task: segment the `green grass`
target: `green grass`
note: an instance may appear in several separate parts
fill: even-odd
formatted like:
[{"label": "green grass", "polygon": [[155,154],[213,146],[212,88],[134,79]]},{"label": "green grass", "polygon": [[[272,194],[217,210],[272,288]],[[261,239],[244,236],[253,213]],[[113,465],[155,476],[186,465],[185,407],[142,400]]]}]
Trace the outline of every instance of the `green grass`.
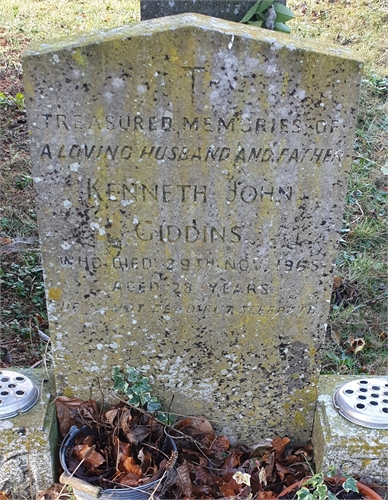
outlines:
[{"label": "green grass", "polygon": [[[388,374],[388,343],[387,336],[388,312],[388,176],[383,174],[382,170],[388,157],[388,78],[380,78],[371,73],[363,82],[354,150],[354,159],[348,187],[347,199],[336,271],[339,288],[334,290],[330,325],[332,341],[328,340],[329,353],[324,360],[324,370],[345,373],[355,373]],[[351,343],[355,337],[366,341],[363,349],[355,353]]]},{"label": "green grass", "polygon": [[[3,293],[6,297],[8,308],[3,308],[2,314],[5,321],[4,326],[6,330],[10,324],[13,330],[18,330],[25,333],[26,329],[23,325],[30,319],[31,311],[35,311],[41,315],[45,316],[45,293],[43,281],[43,271],[40,258],[40,254],[36,252],[30,252],[17,259],[12,259],[11,263],[4,259],[4,269],[0,266],[0,279]],[[27,301],[31,307],[26,307]]]},{"label": "green grass", "polygon": [[[365,59],[365,74],[362,87],[352,169],[350,178],[338,256],[335,283],[323,366],[324,372],[388,374],[387,308],[388,272],[387,215],[388,177],[382,170],[388,167],[388,52],[385,44],[388,9],[387,1],[347,0],[289,0],[287,4],[297,17],[288,23],[294,35],[316,38],[355,49]],[[22,101],[23,88],[21,81],[21,53],[31,40],[48,40],[87,31],[135,22],[139,21],[139,2],[134,0],[86,0],[82,1],[66,0],[0,0],[2,18],[0,30],[0,116],[1,160],[0,179],[3,189],[0,211],[0,236],[4,238],[22,238],[37,237],[37,229],[25,117]],[[2,343],[17,339],[34,339],[36,353],[41,350],[41,343],[37,337],[37,316],[46,318],[39,250],[35,247],[28,253],[14,253],[3,256],[1,268],[2,294]],[[20,357],[21,363],[30,364],[31,351],[26,348],[26,358]],[[356,339],[362,339],[363,348],[355,353]]]}]

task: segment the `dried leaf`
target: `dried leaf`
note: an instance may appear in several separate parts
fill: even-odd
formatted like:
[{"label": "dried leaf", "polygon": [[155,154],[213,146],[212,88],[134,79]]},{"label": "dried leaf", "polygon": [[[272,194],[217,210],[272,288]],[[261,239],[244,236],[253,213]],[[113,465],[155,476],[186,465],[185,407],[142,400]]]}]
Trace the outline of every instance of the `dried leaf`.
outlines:
[{"label": "dried leaf", "polygon": [[154,460],[152,456],[148,451],[143,448],[139,450],[139,452],[137,457],[141,463],[141,469],[143,474],[147,475],[151,475],[157,472],[157,467],[155,465]]},{"label": "dried leaf", "polygon": [[341,345],[342,341],[342,338],[341,333],[332,329],[330,333],[331,333],[331,338],[332,336],[333,341],[337,343],[337,345]]},{"label": "dried leaf", "polygon": [[225,452],[229,449],[230,445],[230,443],[227,437],[222,435],[216,437],[211,446],[211,450],[212,449],[216,452]]},{"label": "dried leaf", "polygon": [[286,474],[290,474],[292,473],[289,468],[284,467],[279,463],[277,462],[275,465],[276,472],[280,479],[283,481],[284,478]]},{"label": "dried leaf", "polygon": [[148,462],[149,462],[151,458],[151,454],[146,450],[143,448],[141,448],[137,456],[137,457],[141,463],[142,466]]},{"label": "dried leaf", "polygon": [[73,447],[73,451],[72,453],[75,458],[80,461],[84,460],[84,464],[91,467],[96,468],[101,465],[105,462],[105,458],[99,453],[95,449],[94,445],[90,447],[86,444],[80,444],[82,445],[77,445]]},{"label": "dried leaf", "polygon": [[335,276],[333,282],[333,289],[336,290],[341,286],[342,282],[342,278],[338,276]]},{"label": "dried leaf", "polygon": [[194,484],[210,485],[214,485],[214,482],[212,476],[208,470],[203,467],[196,465],[194,465],[189,462],[188,461],[188,465],[190,472],[190,476]]},{"label": "dried leaf", "polygon": [[365,340],[361,338],[356,338],[350,337],[349,336],[348,341],[350,345],[350,350],[356,354],[362,350],[365,346]]},{"label": "dried leaf", "polygon": [[262,490],[258,492],[257,497],[258,500],[268,500],[277,498],[278,495],[272,491]]},{"label": "dried leaf", "polygon": [[263,463],[264,461],[267,465],[265,466],[265,470],[266,476],[268,479],[271,475],[272,476],[276,460],[275,457],[275,453],[273,452],[266,452],[263,458]]},{"label": "dried leaf", "polygon": [[78,465],[81,463],[72,456],[71,456],[67,458],[67,465],[70,472],[72,474],[76,477],[80,479],[88,481],[88,477],[85,473],[82,467]]},{"label": "dried leaf", "polygon": [[127,468],[125,467],[124,463],[128,457],[130,457],[132,453],[131,444],[122,441],[116,436],[114,436],[113,445],[113,451],[112,453],[114,461],[117,465],[118,470],[122,472],[129,472]]},{"label": "dried leaf", "polygon": [[41,326],[46,324],[48,323],[47,320],[43,319],[43,317],[38,313],[36,313],[35,316],[36,320],[37,320],[39,325]]},{"label": "dried leaf", "polygon": [[195,464],[202,465],[206,466],[208,464],[208,460],[203,454],[198,451],[192,449],[186,448],[182,448],[181,451],[182,456],[188,461],[189,461]]},{"label": "dried leaf", "polygon": [[174,427],[185,434],[195,437],[195,436],[202,435],[211,434],[215,436],[214,431],[209,421],[205,417],[202,416],[198,417],[191,417],[180,421],[176,423]]},{"label": "dried leaf", "polygon": [[141,442],[145,440],[144,439],[150,435],[151,431],[150,427],[147,426],[137,425],[130,429],[126,433],[126,437],[130,443],[132,443],[136,445]]},{"label": "dried leaf", "polygon": [[3,363],[7,363],[8,365],[12,365],[12,359],[11,355],[9,351],[6,347],[1,346],[0,351],[0,358]]},{"label": "dried leaf", "polygon": [[286,447],[290,442],[290,440],[288,437],[282,438],[277,437],[272,441],[272,445],[276,454],[276,458],[279,459],[284,452]]},{"label": "dried leaf", "polygon": [[233,476],[231,473],[229,478],[228,476],[228,479],[224,484],[219,486],[219,489],[221,493],[225,497],[234,496],[239,494],[242,488],[242,486],[237,483],[233,478]]},{"label": "dried leaf", "polygon": [[[44,490],[39,491],[36,498],[38,500],[69,500],[69,494],[67,489],[61,484],[55,483],[48,488]],[[3,493],[5,492],[0,492],[0,500],[11,500],[12,496],[8,496]]]},{"label": "dried leaf", "polygon": [[120,410],[119,408],[115,408],[106,412],[104,416],[108,423],[112,425],[113,426],[115,426],[115,420]]},{"label": "dried leaf", "polygon": [[115,482],[131,487],[138,487],[139,485],[139,476],[135,474],[131,473],[126,473],[126,474],[115,481]]},{"label": "dried leaf", "polygon": [[91,447],[91,446],[95,445],[97,438],[97,436],[92,434],[93,435],[89,435],[84,438],[82,443],[87,445]]},{"label": "dried leaf", "polygon": [[204,498],[214,498],[216,493],[212,487],[213,486],[207,485],[196,485],[195,482],[192,486],[192,492],[194,499],[195,497]]},{"label": "dried leaf", "polygon": [[140,477],[142,475],[142,471],[140,466],[136,463],[134,458],[132,457],[127,457],[123,463],[124,470],[130,473],[135,474]]},{"label": "dried leaf", "polygon": [[248,486],[251,486],[251,480],[250,482],[251,477],[250,474],[246,473],[242,473],[241,471],[237,471],[232,477],[237,483],[238,484],[244,484]]},{"label": "dried leaf", "polygon": [[90,421],[94,421],[98,419],[98,409],[95,401],[93,400],[84,401],[77,398],[70,398],[63,396],[58,396],[55,400],[56,411],[58,420],[60,425],[60,431],[63,438],[67,434],[72,426],[76,425],[79,427]]},{"label": "dried leaf", "polygon": [[129,409],[124,408],[121,413],[120,420],[120,426],[124,433],[130,433],[131,431],[131,426],[130,424],[132,420],[131,410]]},{"label": "dried leaf", "polygon": [[267,486],[267,479],[266,472],[264,467],[262,467],[259,472],[259,481],[265,485],[263,486]]},{"label": "dried leaf", "polygon": [[182,496],[189,498],[193,497],[192,496],[192,484],[190,478],[190,474],[188,465],[186,460],[184,460],[182,464],[177,469],[178,477],[178,481],[180,488],[182,492]]},{"label": "dried leaf", "polygon": [[240,465],[240,460],[242,453],[241,451],[235,450],[231,450],[231,451],[228,456],[225,460],[222,466],[222,470],[229,471],[235,469]]},{"label": "dried leaf", "polygon": [[296,483],[298,479],[297,478],[294,474],[287,474],[283,482],[284,486],[291,486],[289,485]]},{"label": "dried leaf", "polygon": [[121,441],[116,435],[114,438],[114,444],[116,452],[116,456],[120,457],[120,455],[130,456],[131,454],[131,445],[128,443]]},{"label": "dried leaf", "polygon": [[313,448],[311,444],[308,444],[304,446],[295,451],[295,455],[303,455],[304,458],[308,461],[312,461],[313,459]]}]

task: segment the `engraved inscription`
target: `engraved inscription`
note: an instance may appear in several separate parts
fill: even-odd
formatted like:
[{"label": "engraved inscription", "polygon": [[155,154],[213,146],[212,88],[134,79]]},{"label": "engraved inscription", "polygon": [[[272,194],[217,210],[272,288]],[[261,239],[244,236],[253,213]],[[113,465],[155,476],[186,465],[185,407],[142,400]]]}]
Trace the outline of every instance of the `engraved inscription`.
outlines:
[{"label": "engraved inscription", "polygon": [[[169,132],[174,130],[204,132],[238,132],[258,134],[266,133],[277,134],[302,134],[306,132],[320,134],[331,134],[340,127],[339,120],[329,118],[303,121],[299,118],[270,118],[262,116],[251,116],[238,112],[242,118],[237,118],[232,115],[219,117],[213,116],[183,116],[176,122],[169,116],[143,116],[137,113],[133,115],[107,115],[103,118],[92,116],[89,121],[85,122],[84,115],[78,114],[74,115],[56,114],[47,113],[40,116],[44,128],[53,128],[65,131],[93,131],[114,130],[128,132],[151,132],[164,131]],[[191,68],[193,86],[195,81],[195,74],[204,68]]]},{"label": "engraved inscription", "polygon": [[197,146],[199,147],[177,146],[170,147],[164,146],[157,146],[145,147],[135,155],[131,145],[101,145],[73,144],[69,146],[62,145],[57,148],[46,144],[41,148],[40,158],[70,160],[99,160],[103,159],[111,161],[136,160],[136,161],[153,160],[175,162],[189,161],[222,162],[229,160],[235,164],[256,162],[267,163],[291,162],[300,163],[306,161],[310,163],[331,162],[339,162],[345,153],[340,149],[326,148],[286,148],[254,147],[248,148],[241,146],[237,147],[234,151],[225,146],[216,147],[212,145],[207,147]]},{"label": "engraved inscription", "polygon": [[[79,192],[79,200],[89,209],[89,222],[76,229],[77,242],[86,241],[89,230],[105,239],[105,247],[110,257],[102,253],[78,255],[70,251],[59,258],[62,268],[80,268],[92,275],[109,276],[110,270],[118,273],[106,293],[140,297],[144,295],[197,298],[203,294],[213,299],[231,296],[251,297],[253,302],[271,297],[273,290],[270,279],[278,272],[284,276],[305,273],[318,273],[326,277],[330,270],[316,237],[306,238],[303,223],[309,196],[290,180],[289,169],[301,165],[307,169],[319,164],[332,164],[340,168],[345,154],[340,140],[334,139],[342,126],[338,118],[301,119],[298,115],[282,118],[237,112],[201,116],[194,114],[174,115],[162,109],[158,115],[147,116],[141,113],[84,117],[80,115],[46,113],[41,115],[44,127],[57,129],[62,138],[58,145],[48,143],[41,145],[40,156],[43,161],[71,162],[67,185],[74,185]],[[219,171],[220,179],[215,183],[194,181],[176,182],[171,181],[184,169],[197,168],[209,164]],[[247,179],[244,168],[268,168],[281,168],[285,171],[281,184],[269,181],[266,174]],[[271,233],[271,217],[296,211],[296,216],[283,226],[287,238],[280,233]],[[169,166],[170,178],[160,176],[157,181],[141,175],[142,168],[158,164]],[[203,79],[206,68],[188,66],[183,68],[190,79],[193,94],[198,81]],[[106,165],[113,173],[109,177],[97,175],[83,175],[83,169],[87,164]],[[163,258],[161,254],[153,255],[157,248],[180,246],[182,257]],[[89,143],[73,139],[84,132],[93,133],[102,140]],[[165,207],[179,211],[182,221],[177,221],[170,212],[160,220],[156,214]],[[267,265],[269,257],[268,242],[278,256],[271,266]],[[122,167],[138,173],[133,177],[116,175]],[[136,255],[137,244],[154,249],[149,253]],[[120,221],[121,239],[114,233],[115,219]],[[135,139],[139,133],[151,140],[145,145]],[[206,143],[206,136],[218,134],[218,141]],[[296,249],[306,244],[312,247],[301,255]],[[161,141],[159,133],[170,133],[168,143]],[[183,248],[195,248],[198,256],[186,254]],[[64,202],[68,217],[72,214],[71,203]],[[104,135],[113,130],[115,139],[104,140]],[[225,314],[237,314],[237,309],[225,307]],[[250,309],[248,305],[238,309],[242,315]],[[241,218],[241,209],[249,216],[247,221]],[[214,250],[214,255],[206,253],[205,248]],[[327,139],[323,145],[320,139],[323,134]],[[313,249],[313,238],[318,245]],[[102,217],[107,211],[112,215]]]}]

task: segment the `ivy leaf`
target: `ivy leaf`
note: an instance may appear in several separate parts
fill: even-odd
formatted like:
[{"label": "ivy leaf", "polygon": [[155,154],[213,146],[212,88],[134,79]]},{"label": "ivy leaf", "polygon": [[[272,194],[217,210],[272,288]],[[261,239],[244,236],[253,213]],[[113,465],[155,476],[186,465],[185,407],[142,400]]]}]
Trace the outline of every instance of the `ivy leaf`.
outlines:
[{"label": "ivy leaf", "polygon": [[156,401],[151,401],[147,403],[147,411],[152,412],[152,413],[160,409],[161,405],[158,401],[154,400]]},{"label": "ivy leaf", "polygon": [[171,425],[175,421],[175,417],[173,415],[166,413],[162,412],[158,412],[157,415],[158,420],[167,425]]},{"label": "ivy leaf", "polygon": [[118,392],[126,393],[128,388],[128,384],[125,379],[124,376],[116,366],[113,371],[113,375],[112,378],[114,382],[114,390]]},{"label": "ivy leaf", "polygon": [[323,473],[318,473],[314,475],[311,478],[304,482],[304,485],[310,485],[314,488],[324,483]]},{"label": "ivy leaf", "polygon": [[[143,393],[141,394],[140,395],[141,403],[143,406],[147,405],[147,410],[152,412],[157,410],[159,409],[161,405],[157,400],[157,398],[153,397],[152,398],[150,393]],[[157,403],[158,407],[153,410],[150,409],[150,405],[154,407]]]},{"label": "ivy leaf", "polygon": [[312,494],[310,492],[307,487],[302,487],[297,493],[298,500],[312,500],[313,498]]},{"label": "ivy leaf", "polygon": [[116,380],[114,383],[114,390],[118,392],[122,392],[122,393],[126,394],[129,386],[125,380]]},{"label": "ivy leaf", "polygon": [[316,489],[314,493],[315,498],[323,500],[327,497],[328,489],[326,485],[324,484],[320,484],[316,486]]},{"label": "ivy leaf", "polygon": [[[115,366],[117,367],[114,367],[112,375],[114,381],[117,378],[123,378],[123,375],[119,367]],[[0,95],[1,97],[1,92]]]},{"label": "ivy leaf", "polygon": [[128,393],[127,395],[129,403],[134,406],[136,407],[140,405],[141,403],[141,401],[140,396],[134,393]]},{"label": "ivy leaf", "polygon": [[277,14],[276,19],[277,22],[286,22],[291,19],[295,17],[294,13],[287,7],[284,5],[280,3],[275,1],[273,4],[276,14]]},{"label": "ivy leaf", "polygon": [[274,30],[277,31],[287,33],[287,34],[291,32],[291,29],[285,24],[281,22],[275,22],[274,25]]},{"label": "ivy leaf", "polygon": [[148,377],[141,377],[139,378],[138,378],[134,384],[133,384],[131,389],[137,394],[146,393],[150,393],[152,389],[148,381]]},{"label": "ivy leaf", "polygon": [[329,500],[338,500],[337,496],[330,491],[328,489],[327,494],[327,496]]},{"label": "ivy leaf", "polygon": [[125,374],[128,381],[128,382],[132,383],[136,383],[139,377],[139,371],[132,367],[128,367],[127,365]]},{"label": "ivy leaf", "polygon": [[350,477],[344,482],[342,486],[345,491],[347,492],[351,491],[356,492],[358,493],[359,491],[356,480],[354,478]]}]

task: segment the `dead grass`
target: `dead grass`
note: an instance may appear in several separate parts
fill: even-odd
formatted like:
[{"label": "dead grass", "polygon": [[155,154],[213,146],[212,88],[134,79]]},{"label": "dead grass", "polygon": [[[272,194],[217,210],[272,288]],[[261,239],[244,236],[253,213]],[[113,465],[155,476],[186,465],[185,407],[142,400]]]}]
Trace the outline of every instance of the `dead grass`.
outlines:
[{"label": "dead grass", "polygon": [[387,35],[388,23],[388,0],[288,0],[287,5],[296,13],[296,18],[288,23],[295,34],[305,37],[313,37],[333,43],[348,46],[355,50],[364,59],[366,72],[375,74],[382,77],[388,76],[388,39]]},{"label": "dead grass", "polygon": [[0,9],[2,13],[3,25],[8,34],[8,43],[14,48],[18,48],[19,40],[16,35],[24,35],[30,39],[36,40],[51,39],[102,28],[133,23],[139,20],[139,2],[135,0],[80,0],[25,0],[21,2],[17,0],[0,0]]}]

